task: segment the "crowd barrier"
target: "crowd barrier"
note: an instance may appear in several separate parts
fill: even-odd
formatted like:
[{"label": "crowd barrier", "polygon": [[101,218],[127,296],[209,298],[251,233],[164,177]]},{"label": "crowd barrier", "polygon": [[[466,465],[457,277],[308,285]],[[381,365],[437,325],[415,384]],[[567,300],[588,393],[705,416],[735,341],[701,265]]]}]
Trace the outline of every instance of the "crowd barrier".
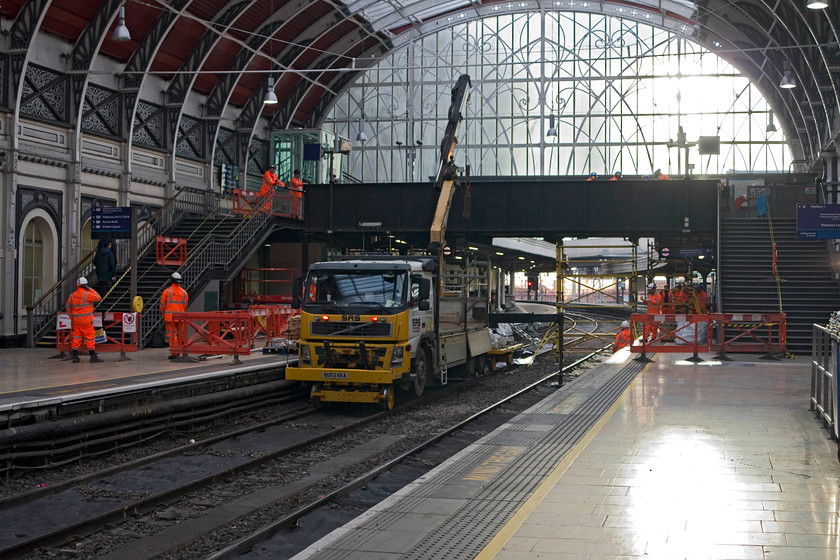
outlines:
[{"label": "crowd barrier", "polygon": [[155,237],[156,255],[156,264],[162,266],[180,266],[186,261],[187,255],[187,239],[181,238],[161,236]]},{"label": "crowd barrier", "polygon": [[630,321],[643,325],[642,332],[652,331],[655,325],[659,332],[650,342],[643,338],[634,342],[630,348],[631,352],[643,354],[652,353],[692,353],[695,360],[699,360],[698,354],[705,352],[716,352],[723,357],[728,353],[762,353],[769,355],[786,352],[786,321],[785,314],[738,314],[714,313],[712,314],[631,314]]},{"label": "crowd barrier", "polygon": [[170,353],[178,355],[230,355],[234,357],[234,364],[241,363],[238,356],[249,355],[260,338],[267,342],[286,331],[289,317],[299,312],[288,306],[252,306],[246,310],[219,311],[213,312],[180,312],[172,314],[176,330],[182,334],[179,344],[170,344]]},{"label": "crowd barrier", "polygon": [[[840,345],[832,332],[822,326],[814,324],[813,330],[810,394],[809,410],[815,413],[815,419],[822,421],[823,427],[828,428],[832,439],[838,440],[838,425],[836,421],[838,414],[838,376],[840,356]],[[840,447],[838,447],[838,459],[840,459]]]},{"label": "crowd barrier", "polygon": [[[138,313],[105,312],[107,313],[95,313],[93,324],[96,335],[95,349],[97,353],[112,352],[117,352],[121,354],[120,361],[126,360],[125,352],[137,352],[138,348],[137,326],[140,318]],[[66,313],[58,313],[56,325],[56,348],[60,353],[62,360],[71,350],[71,322],[70,315]],[[119,339],[113,337],[108,333],[113,333],[118,327],[120,332]],[[86,352],[87,348],[83,344],[79,351]]]}]

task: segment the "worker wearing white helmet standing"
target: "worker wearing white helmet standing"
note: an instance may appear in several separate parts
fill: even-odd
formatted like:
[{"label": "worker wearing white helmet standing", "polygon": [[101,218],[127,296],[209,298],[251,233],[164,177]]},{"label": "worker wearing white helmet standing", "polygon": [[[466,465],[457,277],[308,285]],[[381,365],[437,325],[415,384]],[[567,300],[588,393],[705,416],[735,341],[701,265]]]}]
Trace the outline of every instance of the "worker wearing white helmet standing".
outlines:
[{"label": "worker wearing white helmet standing", "polygon": [[627,321],[622,321],[620,329],[616,336],[615,340],[612,346],[612,351],[613,353],[620,349],[630,345],[633,340],[629,322]]},{"label": "worker wearing white helmet standing", "polygon": [[93,289],[88,286],[88,280],[84,277],[80,277],[77,281],[76,290],[71,294],[66,303],[66,312],[70,315],[71,323],[71,338],[72,362],[77,364],[80,360],[78,352],[83,341],[89,353],[91,363],[103,362],[95,353],[95,337],[93,325],[94,311],[94,305],[101,300],[101,296]]},{"label": "worker wearing white helmet standing", "polygon": [[[166,339],[171,348],[186,342],[186,333],[183,323],[179,323],[175,322],[173,314],[177,312],[185,312],[187,309],[188,299],[188,295],[185,289],[180,286],[182,279],[180,274],[176,272],[171,275],[171,283],[169,287],[164,290],[161,298],[160,307],[166,326]],[[170,349],[170,354],[169,359],[177,358],[180,354]]]}]

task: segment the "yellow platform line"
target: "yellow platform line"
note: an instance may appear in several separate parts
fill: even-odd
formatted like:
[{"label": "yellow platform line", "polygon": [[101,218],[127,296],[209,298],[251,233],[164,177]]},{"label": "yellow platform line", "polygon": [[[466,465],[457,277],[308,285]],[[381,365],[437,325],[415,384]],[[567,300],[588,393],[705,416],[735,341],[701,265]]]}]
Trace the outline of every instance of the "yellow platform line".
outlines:
[{"label": "yellow platform line", "polygon": [[496,556],[555,485],[575,460],[595,437],[627,397],[630,390],[645,373],[651,364],[648,364],[625,390],[614,403],[562,460],[557,465],[539,487],[473,560],[490,560]]}]

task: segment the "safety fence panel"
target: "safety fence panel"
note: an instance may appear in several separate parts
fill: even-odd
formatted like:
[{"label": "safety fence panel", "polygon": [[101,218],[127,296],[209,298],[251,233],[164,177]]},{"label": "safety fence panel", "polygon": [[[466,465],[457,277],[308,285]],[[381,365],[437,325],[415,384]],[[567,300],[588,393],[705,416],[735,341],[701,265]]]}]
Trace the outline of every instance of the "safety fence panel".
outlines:
[{"label": "safety fence panel", "polygon": [[713,323],[716,343],[711,345],[711,350],[721,353],[781,353],[786,351],[786,315],[782,313],[772,314],[719,313],[711,315]]},{"label": "safety fence panel", "polygon": [[263,306],[253,305],[246,310],[251,314],[252,320],[253,344],[258,337],[262,334],[268,340],[279,337],[287,331],[289,317],[299,314],[299,310],[293,309],[287,305],[267,305]]},{"label": "safety fence panel", "polygon": [[[138,313],[106,312],[108,313],[95,313],[93,323],[95,334],[95,349],[97,353],[108,352],[118,352],[122,354],[129,352],[138,352],[137,327],[140,318]],[[62,353],[71,351],[71,322],[70,315],[66,313],[58,313],[56,319],[56,349]],[[117,330],[120,332],[117,336],[112,336]]]},{"label": "safety fence panel", "polygon": [[631,314],[630,321],[640,323],[645,327],[644,332],[655,329],[659,332],[648,342],[644,338],[631,344],[630,351],[636,353],[685,353],[689,352],[696,354],[709,351],[707,328],[711,316],[707,314]]},{"label": "safety fence panel", "polygon": [[302,219],[302,198],[285,189],[280,191],[273,191],[264,196],[260,196],[258,192],[233,189],[233,211],[238,214],[248,214],[255,209],[281,217],[297,219]]},{"label": "safety fence panel", "polygon": [[230,355],[237,356],[250,354],[253,337],[253,322],[251,314],[246,310],[240,311],[194,312],[177,312],[172,314],[175,328],[179,334],[178,344],[170,344],[170,352],[174,354],[213,355]]},{"label": "safety fence panel", "polygon": [[174,237],[160,236],[155,237],[156,257],[156,264],[163,266],[180,266],[186,261],[187,255],[187,239]]},{"label": "safety fence panel", "polygon": [[[811,374],[809,410],[814,412],[816,419],[822,421],[824,427],[829,428],[832,439],[838,439],[838,425],[836,421],[838,414],[838,367],[840,359],[840,345],[837,340],[827,328],[814,324],[813,329]],[[838,450],[838,458],[840,458],[840,450]]]}]

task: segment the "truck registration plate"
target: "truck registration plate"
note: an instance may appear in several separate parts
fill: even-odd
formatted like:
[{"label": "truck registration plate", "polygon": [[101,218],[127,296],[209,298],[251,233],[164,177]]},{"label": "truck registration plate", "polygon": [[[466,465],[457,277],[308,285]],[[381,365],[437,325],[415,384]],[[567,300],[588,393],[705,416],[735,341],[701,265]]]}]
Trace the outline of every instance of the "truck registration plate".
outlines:
[{"label": "truck registration plate", "polygon": [[323,378],[326,379],[347,379],[348,375],[347,373],[333,372],[323,372]]}]

